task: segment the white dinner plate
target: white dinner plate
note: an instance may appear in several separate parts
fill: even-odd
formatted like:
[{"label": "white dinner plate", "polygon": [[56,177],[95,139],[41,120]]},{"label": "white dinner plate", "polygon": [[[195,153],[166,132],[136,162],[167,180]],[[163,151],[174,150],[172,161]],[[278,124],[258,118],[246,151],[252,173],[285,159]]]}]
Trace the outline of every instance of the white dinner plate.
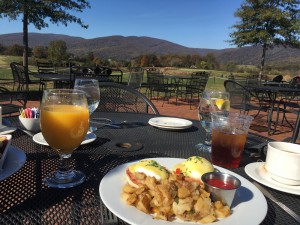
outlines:
[{"label": "white dinner plate", "polygon": [[9,146],[6,158],[3,165],[3,169],[1,170],[0,171],[0,181],[5,179],[15,173],[20,169],[22,168],[26,161],[26,154],[20,149],[13,146]]},{"label": "white dinner plate", "polygon": [[[44,138],[41,132],[38,133],[33,136],[33,141],[39,144],[49,146],[45,139]],[[85,138],[81,144],[82,145],[90,143],[96,140],[97,136],[93,133],[92,132],[88,132]]]},{"label": "white dinner plate", "polygon": [[[127,167],[134,162],[129,163],[117,167],[108,172],[100,182],[99,191],[101,199],[110,211],[123,220],[132,225],[161,225],[194,224],[196,223],[180,222],[171,222],[160,220],[156,220],[150,215],[144,213],[133,206],[130,206],[121,200],[122,187],[126,184],[125,172]],[[250,225],[261,224],[267,213],[267,203],[265,198],[261,192],[250,182],[241,176],[223,168],[215,166],[216,169],[233,175],[240,179],[242,185],[238,190],[232,205],[232,215],[219,221],[212,223],[215,225]],[[152,158],[170,170],[177,164],[185,160],[186,159],[170,158]]]},{"label": "white dinner plate", "polygon": [[147,122],[151,125],[159,128],[168,129],[186,129],[192,126],[192,122],[188,120],[179,118],[167,117],[154,117],[156,118],[152,118]]},{"label": "white dinner plate", "polygon": [[11,133],[15,131],[17,129],[15,127],[11,127],[3,125],[0,127],[0,135],[10,134]]},{"label": "white dinner plate", "polygon": [[300,195],[300,187],[299,185],[297,186],[288,185],[280,183],[271,178],[268,174],[263,168],[265,162],[256,162],[248,164],[245,168],[245,172],[248,173],[246,174],[258,182],[264,185],[277,190],[288,193],[298,195]]}]

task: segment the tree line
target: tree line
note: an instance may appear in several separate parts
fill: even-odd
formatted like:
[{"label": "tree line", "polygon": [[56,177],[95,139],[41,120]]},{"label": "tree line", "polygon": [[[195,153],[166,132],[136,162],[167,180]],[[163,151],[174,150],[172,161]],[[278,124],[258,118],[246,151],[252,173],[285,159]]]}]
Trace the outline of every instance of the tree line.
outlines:
[{"label": "tree line", "polygon": [[[93,52],[90,52],[83,55],[77,56],[67,52],[67,47],[66,42],[62,40],[58,40],[54,41],[50,41],[49,46],[36,46],[32,48],[29,48],[29,56],[33,57],[37,60],[50,61],[56,64],[63,64],[70,60],[78,63],[85,66],[99,65],[103,66],[124,67],[142,66],[143,67],[173,67],[192,68],[196,68],[210,70],[216,70],[220,68],[220,65],[214,54],[210,53],[204,56],[198,55],[180,55],[176,54],[162,55],[149,54],[141,55],[132,59],[126,61],[113,59],[102,58],[99,56],[95,56]],[[10,46],[6,46],[0,45],[0,54],[4,55],[21,56],[23,55],[23,46],[16,44]]]}]

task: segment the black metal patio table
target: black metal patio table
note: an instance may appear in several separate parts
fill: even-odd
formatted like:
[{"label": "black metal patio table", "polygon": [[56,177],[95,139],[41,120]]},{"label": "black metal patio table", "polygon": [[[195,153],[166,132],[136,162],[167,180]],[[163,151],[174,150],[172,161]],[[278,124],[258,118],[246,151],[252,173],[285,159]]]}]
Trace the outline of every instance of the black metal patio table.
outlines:
[{"label": "black metal patio table", "polygon": [[67,83],[67,86],[71,85],[73,78],[74,77],[68,74],[50,73],[40,73],[32,75],[37,78],[41,79],[47,82],[48,81],[53,81],[54,83],[54,88],[57,88],[63,86],[60,84],[65,83]]},{"label": "black metal patio table", "polygon": [[[0,182],[0,224],[103,224],[103,218],[107,218],[109,214],[99,195],[99,185],[101,180],[109,171],[117,166],[128,162],[145,158],[160,157],[185,158],[195,155],[199,155],[209,158],[208,154],[201,154],[194,146],[205,139],[205,132],[198,121],[193,121],[193,126],[185,130],[179,131],[172,131],[162,130],[151,126],[146,122],[156,115],[127,113],[98,113],[95,117],[108,118],[116,122],[125,121],[119,124],[120,129],[107,126],[99,127],[96,132],[97,138],[94,142],[79,147],[72,156],[72,163],[76,169],[83,171],[88,179],[82,184],[76,187],[67,189],[53,189],[44,185],[43,178],[47,174],[57,169],[58,155],[48,147],[34,143],[31,137],[20,130],[14,131],[12,145],[23,150],[26,154],[27,160],[22,169],[6,179]],[[267,199],[268,207],[267,215],[262,224],[296,224],[294,219],[272,202]],[[267,188],[271,193],[300,215],[300,196],[289,194]],[[269,141],[261,136],[249,135],[246,145],[247,150],[259,149]],[[250,180],[244,170],[244,165],[258,159],[246,157],[241,167],[232,171]],[[10,119],[17,126],[17,116]],[[119,224],[127,224],[118,218]]]},{"label": "black metal patio table", "polygon": [[[267,94],[268,98],[267,100],[270,102],[270,106],[268,114],[268,134],[270,135],[275,133],[278,123],[279,116],[279,112],[283,110],[281,109],[280,108],[280,104],[284,104],[288,101],[293,101],[296,97],[300,96],[300,89],[296,88],[293,88],[285,86],[267,86],[263,85],[261,86],[247,86],[246,88],[253,92],[257,96],[257,100],[258,99],[262,98],[259,95],[263,94]],[[277,113],[275,121],[273,121],[273,113],[276,108]],[[291,125],[287,119],[284,113],[284,116],[282,120],[284,120],[284,119]],[[272,123],[274,123],[274,128],[272,133],[272,131]],[[267,99],[263,98],[262,97],[264,102]],[[275,105],[278,104],[277,108]],[[298,107],[300,110],[299,106]]]},{"label": "black metal patio table", "polygon": [[54,83],[54,88],[58,88],[62,86],[61,83],[65,82],[66,83],[69,85],[66,85],[72,87],[73,84],[75,79],[96,79],[100,82],[114,82],[121,83],[122,81],[122,74],[118,75],[119,74],[107,75],[91,75],[89,76],[85,75],[66,74],[62,74],[51,73],[47,74],[34,74],[33,76],[37,78],[42,79],[46,81],[53,81]]}]

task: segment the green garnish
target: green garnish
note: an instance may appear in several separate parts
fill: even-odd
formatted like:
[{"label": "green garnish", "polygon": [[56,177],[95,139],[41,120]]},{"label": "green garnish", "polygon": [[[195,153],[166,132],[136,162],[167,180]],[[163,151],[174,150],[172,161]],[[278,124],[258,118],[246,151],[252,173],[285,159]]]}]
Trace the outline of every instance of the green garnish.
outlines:
[{"label": "green garnish", "polygon": [[150,166],[155,167],[162,171],[165,170],[163,167],[154,160],[150,160],[150,162],[145,166]]}]

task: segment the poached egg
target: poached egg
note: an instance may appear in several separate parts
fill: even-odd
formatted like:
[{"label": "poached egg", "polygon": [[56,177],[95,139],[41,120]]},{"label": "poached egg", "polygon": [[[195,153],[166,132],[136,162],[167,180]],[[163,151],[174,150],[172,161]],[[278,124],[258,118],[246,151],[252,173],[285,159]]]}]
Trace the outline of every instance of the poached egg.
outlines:
[{"label": "poached egg", "polygon": [[190,157],[186,160],[178,164],[173,168],[173,172],[176,174],[182,174],[187,177],[191,178],[197,181],[201,181],[201,176],[205,173],[214,171],[214,167],[213,166],[209,161],[204,158],[197,156],[194,156]]},{"label": "poached egg", "polygon": [[154,160],[143,160],[131,165],[127,168],[126,175],[127,180],[129,184],[135,187],[138,187],[138,183],[139,183],[137,179],[135,179],[135,173],[140,173],[144,174],[149,177],[153,177],[158,181],[168,179],[169,175],[169,171]]}]

